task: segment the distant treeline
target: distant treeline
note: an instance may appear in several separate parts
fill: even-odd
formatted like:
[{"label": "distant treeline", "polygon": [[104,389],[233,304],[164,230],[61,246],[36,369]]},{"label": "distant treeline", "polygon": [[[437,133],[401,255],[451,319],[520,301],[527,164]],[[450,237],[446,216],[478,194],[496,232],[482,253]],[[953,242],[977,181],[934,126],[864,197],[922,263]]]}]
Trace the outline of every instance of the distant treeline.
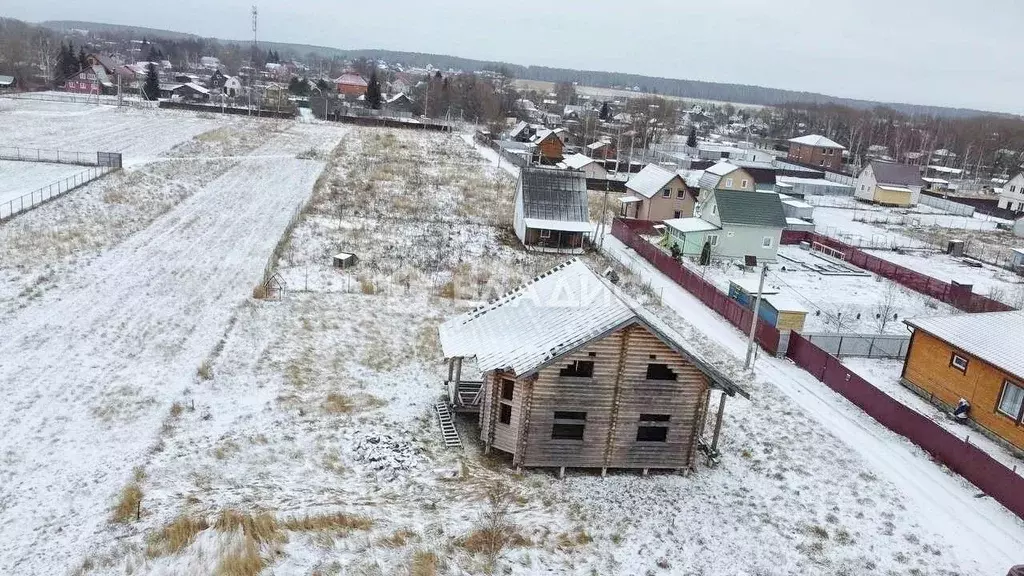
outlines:
[{"label": "distant treeline", "polygon": [[[504,72],[516,78],[555,82],[574,82],[595,87],[635,86],[646,92],[704,100],[713,100],[749,104],[774,106],[797,103],[820,105],[839,105],[865,110],[881,106],[912,116],[933,116],[960,118],[994,113],[968,109],[896,103],[887,103],[831,96],[822,94],[757,86],[655,77],[616,72],[588,71],[484,61],[445,55],[383,50],[344,50],[319,46],[274,42],[260,42],[261,48],[270,49],[304,59],[315,58],[334,59],[363,57],[401,63],[405,65],[423,67],[430,65],[443,70],[451,69],[467,71],[491,70]],[[196,36],[175,32],[139,27],[72,21],[49,21],[42,25],[57,30],[84,29],[94,33],[101,32],[133,33],[150,39],[163,38],[179,40]],[[247,41],[220,41],[245,46]]]}]

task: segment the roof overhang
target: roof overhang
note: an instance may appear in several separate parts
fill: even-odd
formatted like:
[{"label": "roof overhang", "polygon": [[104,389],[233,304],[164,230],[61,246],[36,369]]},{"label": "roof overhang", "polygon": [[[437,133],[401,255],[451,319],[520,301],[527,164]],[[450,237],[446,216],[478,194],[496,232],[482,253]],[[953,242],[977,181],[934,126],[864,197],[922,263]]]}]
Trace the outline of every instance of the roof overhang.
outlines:
[{"label": "roof overhang", "polygon": [[589,222],[551,220],[534,218],[524,218],[524,222],[528,228],[553,230],[567,232],[591,232],[593,229]]}]

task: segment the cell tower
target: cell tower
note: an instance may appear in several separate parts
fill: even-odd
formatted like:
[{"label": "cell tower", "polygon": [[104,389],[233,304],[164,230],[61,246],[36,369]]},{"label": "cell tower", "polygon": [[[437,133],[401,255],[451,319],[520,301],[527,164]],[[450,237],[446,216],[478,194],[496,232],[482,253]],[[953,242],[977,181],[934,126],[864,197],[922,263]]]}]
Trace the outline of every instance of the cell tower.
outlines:
[{"label": "cell tower", "polygon": [[257,29],[258,13],[257,6],[253,5],[251,9],[252,24],[253,38],[253,48],[254,54],[257,47]]}]

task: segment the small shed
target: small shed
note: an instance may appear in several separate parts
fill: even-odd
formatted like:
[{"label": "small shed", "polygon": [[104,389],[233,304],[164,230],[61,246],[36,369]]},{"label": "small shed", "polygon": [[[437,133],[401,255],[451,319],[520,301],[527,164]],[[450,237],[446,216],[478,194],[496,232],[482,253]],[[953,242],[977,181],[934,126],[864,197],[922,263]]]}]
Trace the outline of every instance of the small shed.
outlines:
[{"label": "small shed", "polygon": [[806,221],[813,221],[813,214],[814,208],[812,205],[794,198],[787,197],[782,199],[783,212],[787,218],[797,218]]},{"label": "small shed", "polygon": [[815,232],[815,224],[799,218],[786,217],[786,230],[805,232]]},{"label": "small shed", "polygon": [[349,253],[341,252],[334,255],[332,259],[333,265],[336,268],[343,269],[353,267],[358,261],[356,255]]},{"label": "small shed", "polygon": [[789,330],[799,332],[803,331],[805,320],[808,310],[793,298],[782,294],[772,294],[763,297],[758,314],[761,319],[771,324],[781,331]]},{"label": "small shed", "polygon": [[1011,258],[1011,267],[1015,270],[1020,270],[1024,269],[1024,249],[1012,249]]},{"label": "small shed", "polygon": [[[730,280],[728,296],[748,308],[752,308],[757,294],[760,281],[759,277],[753,277]],[[765,284],[762,289],[762,296],[779,294],[779,290]]]}]

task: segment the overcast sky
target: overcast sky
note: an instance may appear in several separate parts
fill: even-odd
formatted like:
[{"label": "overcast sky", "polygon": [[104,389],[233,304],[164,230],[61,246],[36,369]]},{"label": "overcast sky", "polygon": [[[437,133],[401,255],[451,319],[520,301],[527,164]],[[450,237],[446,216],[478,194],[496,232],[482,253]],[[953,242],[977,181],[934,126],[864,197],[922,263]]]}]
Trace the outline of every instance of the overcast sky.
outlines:
[{"label": "overcast sky", "polygon": [[[376,48],[435,53],[524,64],[603,70],[811,91],[846,97],[1024,113],[1024,0],[861,0],[857,1],[799,0],[714,0],[710,2],[639,0],[620,2],[569,0],[514,3],[473,0],[379,0],[375,1],[297,0],[269,2],[257,0],[261,39],[349,48]],[[112,0],[0,0],[0,15],[32,21],[59,19],[95,21],[160,28],[224,38],[251,38],[249,10],[254,0],[176,0],[164,3]]]}]

